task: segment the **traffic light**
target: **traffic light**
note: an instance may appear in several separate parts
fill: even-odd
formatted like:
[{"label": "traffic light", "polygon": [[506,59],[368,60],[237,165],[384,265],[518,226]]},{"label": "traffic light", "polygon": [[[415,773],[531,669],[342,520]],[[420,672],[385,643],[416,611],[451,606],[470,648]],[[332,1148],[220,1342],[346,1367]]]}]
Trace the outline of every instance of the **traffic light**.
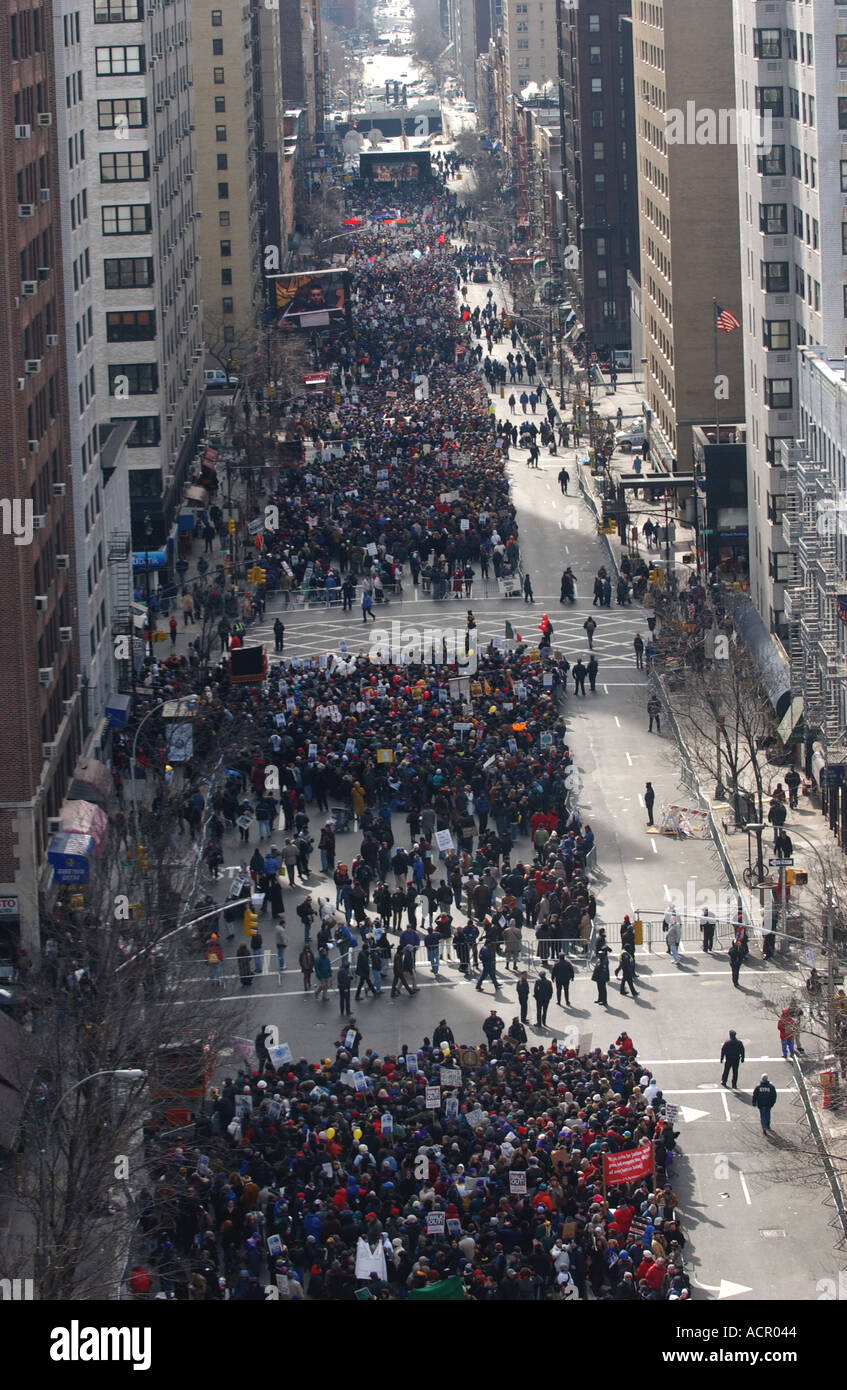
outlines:
[{"label": "traffic light", "polygon": [[136,848],[136,862],[138,867],[144,869],[148,868],[148,854],[146,846],[137,843]]},{"label": "traffic light", "polygon": [[247,939],[254,937],[258,932],[258,919],[257,914],[248,907],[245,910],[243,920],[244,934]]},{"label": "traffic light", "polygon": [[263,585],[266,580],[266,573],[265,569],[257,565],[250,568],[248,575],[248,581],[258,586]]},{"label": "traffic light", "polygon": [[234,518],[230,518],[228,521],[228,533],[231,535],[235,533],[236,529],[236,523]]}]

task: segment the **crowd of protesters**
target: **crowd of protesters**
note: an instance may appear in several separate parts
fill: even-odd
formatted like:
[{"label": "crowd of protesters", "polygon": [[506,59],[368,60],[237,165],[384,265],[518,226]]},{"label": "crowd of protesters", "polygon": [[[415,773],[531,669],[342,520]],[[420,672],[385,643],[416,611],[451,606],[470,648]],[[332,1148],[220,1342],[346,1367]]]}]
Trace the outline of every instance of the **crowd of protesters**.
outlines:
[{"label": "crowd of protesters", "polygon": [[[285,1063],[277,1069],[259,1043],[260,1065],[228,1077],[206,1105],[193,1148],[160,1143],[152,1129],[146,1136],[152,1185],[138,1196],[144,1248],[128,1280],[134,1296],[192,1300],[400,1300],[419,1297],[504,1301],[570,1300],[673,1301],[691,1297],[676,1198],[670,1180],[677,1134],[664,1116],[664,1098],[626,1034],[582,1057],[557,1045],[529,1048],[506,1037],[484,1045],[458,1045],[444,1019],[419,1049],[386,1056],[364,1047],[354,1019],[341,1035],[333,1057]],[[604,1183],[604,1158],[642,1149],[644,1175],[628,1184]]]}]

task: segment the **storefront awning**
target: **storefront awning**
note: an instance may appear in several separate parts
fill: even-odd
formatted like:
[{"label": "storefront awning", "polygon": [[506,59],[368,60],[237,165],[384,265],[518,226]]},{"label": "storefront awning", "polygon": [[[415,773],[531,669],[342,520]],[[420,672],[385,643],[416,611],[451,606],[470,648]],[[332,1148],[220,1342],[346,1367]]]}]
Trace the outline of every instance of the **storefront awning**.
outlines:
[{"label": "storefront awning", "polygon": [[747,599],[736,608],[733,614],[734,626],[754,659],[766,694],[780,721],[788,710],[791,702],[789,673],[785,664],[779,657],[769,632],[751,601]]},{"label": "storefront awning", "polygon": [[793,696],[789,705],[778,726],[777,735],[785,747],[795,741],[794,734],[802,719],[803,713],[803,701],[802,696]]}]

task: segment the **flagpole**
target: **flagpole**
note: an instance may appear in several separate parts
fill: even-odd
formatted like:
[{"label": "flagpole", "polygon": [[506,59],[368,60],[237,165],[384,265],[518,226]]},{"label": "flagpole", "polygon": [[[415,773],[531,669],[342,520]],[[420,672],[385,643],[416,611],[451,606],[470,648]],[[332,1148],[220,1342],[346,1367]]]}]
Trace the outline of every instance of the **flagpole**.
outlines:
[{"label": "flagpole", "polygon": [[717,302],[714,296],[712,300],[713,310],[712,318],[713,328],[714,385],[716,444],[720,444],[720,415],[718,385],[718,338],[717,315]]}]

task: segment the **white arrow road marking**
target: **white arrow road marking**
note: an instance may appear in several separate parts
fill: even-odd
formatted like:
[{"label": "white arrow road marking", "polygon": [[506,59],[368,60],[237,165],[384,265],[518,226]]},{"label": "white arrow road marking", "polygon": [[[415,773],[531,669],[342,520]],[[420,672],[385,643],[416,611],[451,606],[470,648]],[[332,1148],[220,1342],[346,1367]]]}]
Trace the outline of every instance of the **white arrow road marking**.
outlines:
[{"label": "white arrow road marking", "polygon": [[709,1113],[692,1107],[684,1106],[680,1106],[679,1113],[682,1119],[688,1123],[693,1122],[703,1117],[707,1117]]},{"label": "white arrow road marking", "polygon": [[747,1286],[739,1285],[727,1280],[722,1280],[719,1286],[709,1286],[692,1279],[692,1283],[697,1287],[705,1291],[717,1294],[719,1300],[731,1297],[739,1294],[754,1291]]}]

